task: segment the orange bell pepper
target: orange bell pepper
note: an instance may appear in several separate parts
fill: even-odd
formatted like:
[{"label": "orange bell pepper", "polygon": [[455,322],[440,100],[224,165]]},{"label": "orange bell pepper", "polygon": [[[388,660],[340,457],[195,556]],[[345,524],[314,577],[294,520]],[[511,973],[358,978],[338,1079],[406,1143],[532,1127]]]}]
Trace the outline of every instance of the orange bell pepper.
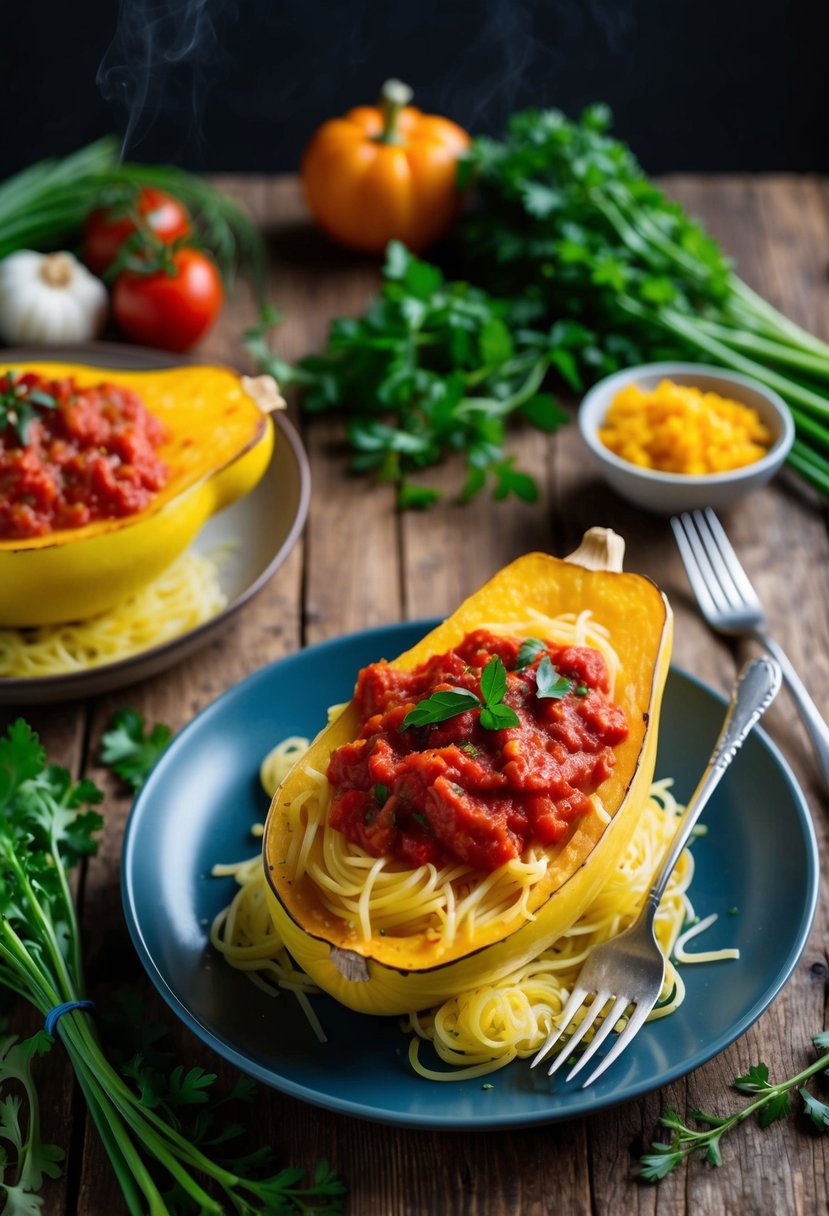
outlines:
[{"label": "orange bell pepper", "polygon": [[459,195],[456,184],[456,161],[471,141],[467,133],[450,119],[425,114],[409,104],[413,91],[400,81],[390,80],[383,87],[378,107],[358,106],[342,117],[325,122],[314,135],[303,156],[301,174],[307,203],[317,225],[338,243],[367,252],[381,252],[390,239],[398,239],[416,252],[435,242],[447,230],[457,212]]}]

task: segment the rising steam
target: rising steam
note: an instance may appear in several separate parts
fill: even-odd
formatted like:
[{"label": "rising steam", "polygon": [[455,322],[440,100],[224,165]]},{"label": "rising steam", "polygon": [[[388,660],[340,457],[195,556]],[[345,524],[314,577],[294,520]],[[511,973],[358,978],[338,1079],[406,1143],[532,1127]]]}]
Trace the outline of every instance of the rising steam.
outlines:
[{"label": "rising steam", "polygon": [[122,156],[137,145],[157,120],[167,114],[186,114],[191,122],[188,136],[200,143],[199,123],[205,95],[215,71],[225,60],[219,37],[226,20],[235,13],[235,0],[120,0],[118,27],[98,69],[97,82],[103,96],[123,108],[126,114],[126,124],[122,144]]}]

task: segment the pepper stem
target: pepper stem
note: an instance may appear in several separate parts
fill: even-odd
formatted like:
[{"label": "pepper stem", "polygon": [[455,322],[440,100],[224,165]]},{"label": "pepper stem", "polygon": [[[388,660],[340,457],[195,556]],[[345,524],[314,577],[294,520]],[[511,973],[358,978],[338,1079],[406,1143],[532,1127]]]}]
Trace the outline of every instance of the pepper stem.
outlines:
[{"label": "pepper stem", "polygon": [[402,141],[397,127],[400,111],[411,101],[413,94],[411,87],[396,79],[391,79],[386,81],[382,87],[379,105],[383,122],[383,128],[381,132],[376,138],[377,142],[387,144],[397,144]]}]

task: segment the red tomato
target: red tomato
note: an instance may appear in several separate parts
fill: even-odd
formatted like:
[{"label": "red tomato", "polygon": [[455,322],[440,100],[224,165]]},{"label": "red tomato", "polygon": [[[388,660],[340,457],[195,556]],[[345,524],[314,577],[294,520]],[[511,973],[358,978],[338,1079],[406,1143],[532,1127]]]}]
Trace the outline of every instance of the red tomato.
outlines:
[{"label": "red tomato", "polygon": [[[101,276],[114,261],[124,241],[136,231],[134,218],[117,208],[100,208],[90,213],[85,224],[83,254],[84,261],[94,274]],[[133,205],[159,239],[166,244],[190,234],[192,230],[190,215],[182,203],[172,196],[152,187],[143,187],[139,192]]]},{"label": "red tomato", "polygon": [[204,335],[220,311],[224,296],[220,277],[213,262],[199,250],[183,247],[172,254],[173,275],[158,269],[147,274],[125,271],[116,278],[112,299],[113,313],[116,324],[125,337],[140,344],[181,352],[188,350]]}]

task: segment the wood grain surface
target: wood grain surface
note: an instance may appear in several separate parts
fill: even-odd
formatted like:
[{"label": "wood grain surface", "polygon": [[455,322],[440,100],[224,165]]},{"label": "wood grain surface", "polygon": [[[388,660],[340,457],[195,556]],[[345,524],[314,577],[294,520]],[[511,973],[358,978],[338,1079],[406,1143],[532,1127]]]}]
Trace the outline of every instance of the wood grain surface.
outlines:
[{"label": "wood grain surface", "polygon": [[[177,730],[223,691],[266,663],[310,643],[382,622],[445,613],[506,561],[533,547],[564,555],[591,524],[610,524],[627,538],[626,567],[649,575],[668,593],[676,614],[675,662],[721,690],[729,687],[743,647],[711,636],[695,609],[667,524],[619,501],[595,479],[572,425],[552,437],[517,429],[511,447],[544,487],[537,504],[479,502],[471,509],[451,502],[459,471],[446,467],[432,480],[450,492],[446,502],[427,515],[395,515],[391,491],[347,476],[341,429],[336,421],[303,422],[292,407],[312,463],[313,494],[306,534],[284,566],[219,639],[199,654],[155,679],[95,700],[26,710],[52,758],[98,782],[106,790],[106,824],[99,852],[81,875],[79,894],[90,992],[104,1009],[124,987],[141,995],[149,1014],[169,1022],[179,1057],[231,1077],[232,1072],[177,1023],[146,981],[129,941],[121,913],[118,864],[129,800],[97,762],[100,737],[113,710],[126,703]],[[587,1119],[505,1132],[440,1134],[383,1127],[316,1109],[273,1091],[261,1092],[251,1123],[252,1143],[269,1142],[281,1162],[306,1166],[326,1156],[348,1186],[347,1211],[357,1216],[411,1216],[424,1212],[462,1216],[664,1214],[827,1213],[829,1136],[818,1137],[797,1117],[764,1130],[748,1124],[727,1140],[720,1170],[695,1160],[655,1188],[636,1181],[632,1162],[658,1131],[658,1114],[668,1104],[684,1114],[696,1107],[726,1113],[741,1105],[729,1082],[759,1059],[780,1079],[812,1060],[811,1037],[827,1026],[829,911],[827,858],[829,808],[804,731],[785,693],[766,718],[767,728],[793,767],[812,809],[823,860],[821,902],[811,939],[792,979],[760,1021],[720,1056],[664,1090]],[[829,186],[811,178],[673,177],[664,186],[710,227],[748,282],[807,328],[829,340]],[[727,516],[726,525],[766,605],[770,625],[829,716],[829,543],[826,508],[786,473]],[[326,246],[306,223],[294,180],[228,177],[216,183],[243,202],[266,232],[272,259],[272,299],[284,316],[278,339],[281,354],[290,359],[321,346],[330,317],[358,313],[377,286],[376,264]],[[44,1216],[120,1216],[124,1209],[117,1186],[58,1046],[38,1067],[47,1135],[68,1150],[67,1174],[45,1188]],[[199,354],[248,369],[240,337],[254,317],[254,304],[243,288]],[[12,1009],[10,1029],[23,1033],[35,1024],[25,1008]]]}]

